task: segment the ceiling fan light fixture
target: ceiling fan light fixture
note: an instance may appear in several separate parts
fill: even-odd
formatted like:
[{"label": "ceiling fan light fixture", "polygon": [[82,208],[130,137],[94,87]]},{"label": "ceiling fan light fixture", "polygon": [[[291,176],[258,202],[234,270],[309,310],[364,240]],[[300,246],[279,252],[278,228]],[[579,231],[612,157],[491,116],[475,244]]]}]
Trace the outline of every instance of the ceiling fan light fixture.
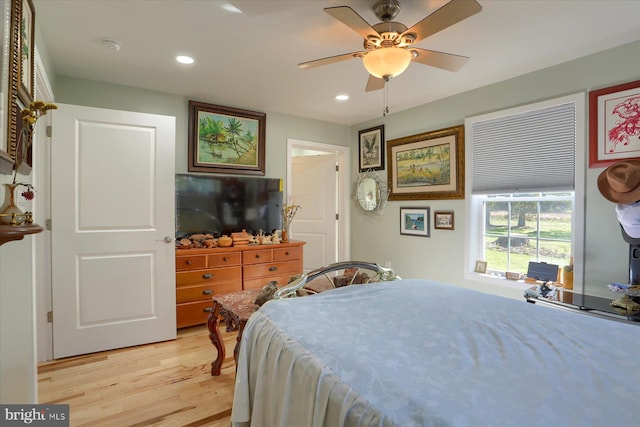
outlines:
[{"label": "ceiling fan light fixture", "polygon": [[412,56],[411,52],[407,49],[394,47],[382,48],[368,52],[363,58],[363,65],[370,74],[378,78],[384,78],[386,79],[394,77],[405,71],[411,62]]}]

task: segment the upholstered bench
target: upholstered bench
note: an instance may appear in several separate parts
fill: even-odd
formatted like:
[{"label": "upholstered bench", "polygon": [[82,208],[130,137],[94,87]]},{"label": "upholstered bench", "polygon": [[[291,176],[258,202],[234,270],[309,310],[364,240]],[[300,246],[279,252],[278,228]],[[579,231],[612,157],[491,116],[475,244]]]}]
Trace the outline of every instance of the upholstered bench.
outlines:
[{"label": "upholstered bench", "polygon": [[237,354],[243,330],[249,318],[259,307],[254,302],[261,290],[259,289],[251,289],[213,296],[213,309],[208,318],[207,323],[209,331],[209,337],[212,343],[217,350],[217,357],[212,363],[211,375],[216,376],[220,375],[221,367],[225,357],[225,347],[220,332],[218,324],[219,319],[222,318],[225,324],[227,332],[238,330],[237,340],[234,349],[234,360],[237,360]]},{"label": "upholstered bench", "polygon": [[[222,364],[226,355],[226,351],[219,327],[220,318],[225,325],[227,332],[238,330],[238,333],[234,350],[234,360],[237,361],[239,347],[245,325],[251,315],[261,307],[254,302],[260,293],[262,289],[250,289],[217,295],[212,298],[213,304],[213,309],[208,318],[207,322],[207,326],[209,330],[209,337],[213,345],[217,351],[217,357],[212,363],[211,376],[220,376]],[[305,295],[317,293],[344,285],[343,283],[332,285],[323,280],[317,280],[306,284],[305,288],[301,290],[300,295]]]},{"label": "upholstered bench", "polygon": [[[212,298],[213,304],[213,309],[208,318],[207,324],[209,331],[209,337],[217,352],[217,357],[212,363],[211,375],[216,376],[220,375],[222,364],[225,358],[225,348],[219,328],[220,319],[225,324],[227,333],[237,329],[238,333],[234,350],[234,359],[237,363],[239,347],[244,328],[251,315],[261,307],[254,302],[264,289],[250,289],[217,295]],[[355,284],[363,284],[380,280],[393,280],[397,278],[393,270],[383,268],[376,264],[356,261],[335,263],[313,271],[299,280],[304,287],[296,288],[294,294],[298,296],[311,295],[344,286]],[[370,276],[361,269],[371,270],[375,275]],[[299,276],[293,276],[290,281],[294,279]],[[339,271],[343,272],[341,274],[335,273]]]}]

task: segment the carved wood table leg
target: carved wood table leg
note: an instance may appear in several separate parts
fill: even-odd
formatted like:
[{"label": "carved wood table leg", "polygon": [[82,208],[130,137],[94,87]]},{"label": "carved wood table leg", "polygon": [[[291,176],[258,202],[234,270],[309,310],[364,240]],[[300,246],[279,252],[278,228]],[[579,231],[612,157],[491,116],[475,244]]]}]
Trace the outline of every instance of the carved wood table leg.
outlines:
[{"label": "carved wood table leg", "polygon": [[236,340],[236,344],[234,348],[234,360],[236,364],[236,369],[237,371],[237,366],[239,350],[242,336],[246,323],[246,321],[239,321],[238,328],[238,334]]},{"label": "carved wood table leg", "polygon": [[210,314],[207,321],[207,325],[210,333],[209,334],[210,341],[217,350],[217,358],[212,363],[211,376],[219,376],[221,372],[221,367],[225,357],[225,347],[218,325],[218,318],[220,314],[220,305],[215,301],[213,302],[214,308]]}]

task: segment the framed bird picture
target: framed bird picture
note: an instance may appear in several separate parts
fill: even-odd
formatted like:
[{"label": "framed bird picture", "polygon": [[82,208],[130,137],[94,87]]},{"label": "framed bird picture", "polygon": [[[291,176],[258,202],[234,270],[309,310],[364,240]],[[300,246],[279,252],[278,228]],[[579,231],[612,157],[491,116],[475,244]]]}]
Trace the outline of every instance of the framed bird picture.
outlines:
[{"label": "framed bird picture", "polygon": [[384,168],[385,155],[384,138],[384,125],[379,126],[359,131],[359,171],[364,172],[368,170],[383,170]]}]

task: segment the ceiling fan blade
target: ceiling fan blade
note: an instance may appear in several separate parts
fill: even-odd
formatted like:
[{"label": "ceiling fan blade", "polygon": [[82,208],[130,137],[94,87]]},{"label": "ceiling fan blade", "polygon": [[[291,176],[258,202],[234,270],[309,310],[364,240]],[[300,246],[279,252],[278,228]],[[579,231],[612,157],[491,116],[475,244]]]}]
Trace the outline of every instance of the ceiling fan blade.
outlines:
[{"label": "ceiling fan blade", "polygon": [[369,75],[369,78],[366,87],[365,91],[368,92],[383,89],[385,85],[385,80],[381,78],[378,78],[372,75]]},{"label": "ceiling fan blade", "polygon": [[366,39],[370,36],[380,37],[379,33],[365,20],[351,8],[347,6],[341,6],[337,7],[333,7],[325,8],[324,11],[333,17],[346,25],[358,33]]},{"label": "ceiling fan blade", "polygon": [[416,62],[450,71],[457,71],[468,62],[469,57],[440,52],[436,51],[417,48],[413,48],[409,49],[417,56],[412,57],[412,62]]},{"label": "ceiling fan blade", "polygon": [[367,53],[362,51],[363,52],[355,52],[333,56],[305,62],[298,64],[298,66],[302,69],[312,68],[346,60],[347,60],[364,56]]},{"label": "ceiling fan blade", "polygon": [[481,11],[483,7],[475,0],[452,0],[404,32],[402,36],[413,34],[415,37],[415,43],[465,19]]}]

